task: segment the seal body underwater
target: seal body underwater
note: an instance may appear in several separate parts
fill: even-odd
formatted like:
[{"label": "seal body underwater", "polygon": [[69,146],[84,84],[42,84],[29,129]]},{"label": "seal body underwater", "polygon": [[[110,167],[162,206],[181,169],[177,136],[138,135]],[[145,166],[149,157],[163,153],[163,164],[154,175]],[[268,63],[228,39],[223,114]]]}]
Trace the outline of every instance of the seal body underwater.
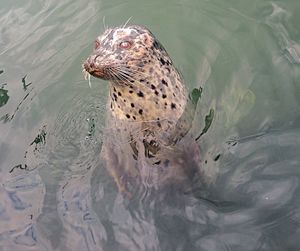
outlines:
[{"label": "seal body underwater", "polygon": [[130,194],[139,186],[153,187],[158,188],[169,183],[177,183],[183,180],[192,179],[195,173],[199,171],[200,156],[198,147],[194,140],[185,140],[185,135],[189,132],[193,118],[194,109],[189,109],[189,100],[186,88],[183,80],[163,46],[146,27],[135,25],[125,27],[119,27],[108,29],[96,39],[93,53],[86,60],[83,65],[83,71],[95,77],[109,81],[109,94],[107,106],[106,129],[102,149],[102,154],[107,170],[114,179],[120,192]]}]

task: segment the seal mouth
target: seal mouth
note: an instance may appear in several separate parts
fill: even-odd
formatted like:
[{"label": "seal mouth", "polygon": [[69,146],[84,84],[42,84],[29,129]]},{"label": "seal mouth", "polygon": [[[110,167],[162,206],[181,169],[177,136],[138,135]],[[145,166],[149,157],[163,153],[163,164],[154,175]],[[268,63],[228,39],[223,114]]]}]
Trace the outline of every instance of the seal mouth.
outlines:
[{"label": "seal mouth", "polygon": [[94,63],[95,62],[90,62],[90,60],[88,59],[83,63],[82,67],[84,72],[86,72],[91,75],[97,78],[103,79],[106,80],[110,80],[109,75],[107,71],[107,67],[105,66],[99,66]]}]

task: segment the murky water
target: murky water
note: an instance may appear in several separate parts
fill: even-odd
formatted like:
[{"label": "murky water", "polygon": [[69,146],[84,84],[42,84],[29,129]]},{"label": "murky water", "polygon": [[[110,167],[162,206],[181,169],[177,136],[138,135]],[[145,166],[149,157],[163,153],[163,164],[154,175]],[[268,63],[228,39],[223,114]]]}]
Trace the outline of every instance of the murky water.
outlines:
[{"label": "murky water", "polygon": [[[223,0],[205,1],[192,0],[180,1],[119,1],[26,1],[17,0],[0,2],[0,250],[131,250],[300,250],[300,154],[300,15],[300,2],[291,0],[271,1]],[[212,108],[215,114],[211,127],[199,140],[202,154],[202,167],[206,174],[207,184],[195,187],[192,192],[181,194],[171,191],[152,196],[127,200],[122,197],[99,159],[104,124],[107,83],[93,79],[91,90],[81,74],[81,64],[91,51],[94,38],[104,30],[104,25],[113,26],[123,24],[132,15],[130,22],[147,26],[161,41],[182,73],[189,89],[202,86],[203,94],[198,106],[194,129],[196,137],[205,126],[205,117]]]}]

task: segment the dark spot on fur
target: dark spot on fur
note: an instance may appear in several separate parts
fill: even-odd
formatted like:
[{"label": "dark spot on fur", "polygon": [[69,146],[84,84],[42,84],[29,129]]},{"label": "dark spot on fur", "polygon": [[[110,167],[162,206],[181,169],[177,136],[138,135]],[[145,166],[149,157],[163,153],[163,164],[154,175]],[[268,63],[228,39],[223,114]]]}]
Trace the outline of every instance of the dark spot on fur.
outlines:
[{"label": "dark spot on fur", "polygon": [[171,107],[172,109],[176,109],[176,104],[172,103],[171,102]]},{"label": "dark spot on fur", "polygon": [[130,118],[130,115],[128,114],[125,115],[127,116],[125,117]]},{"label": "dark spot on fur", "polygon": [[114,92],[113,94],[114,100],[117,101],[117,96]]},{"label": "dark spot on fur", "polygon": [[129,90],[129,93],[132,94],[134,92],[131,90]]},{"label": "dark spot on fur", "polygon": [[118,96],[122,96],[121,92],[118,92]]},{"label": "dark spot on fur", "polygon": [[144,96],[143,92],[139,91],[137,94],[137,96],[141,97],[145,97]]},{"label": "dark spot on fur", "polygon": [[145,82],[145,79],[141,79],[138,81],[142,82]]},{"label": "dark spot on fur", "polygon": [[113,88],[114,92],[117,92],[115,88],[116,87]]},{"label": "dark spot on fur", "polygon": [[167,167],[169,166],[170,160],[168,159],[167,158],[164,162],[164,166]]},{"label": "dark spot on fur", "polygon": [[152,84],[151,86],[151,90],[152,88],[153,90],[157,88]]},{"label": "dark spot on fur", "polygon": [[135,107],[134,103],[131,103],[131,107],[134,108]]},{"label": "dark spot on fur", "polygon": [[143,114],[143,110],[141,108],[139,111],[140,116],[141,115]]},{"label": "dark spot on fur", "polygon": [[218,161],[221,155],[222,154],[218,154],[214,159],[214,161]]},{"label": "dark spot on fur", "polygon": [[159,93],[156,89],[155,91],[155,94],[158,95],[159,95]]},{"label": "dark spot on fur", "polygon": [[133,116],[133,119],[136,120],[136,118],[137,117]]},{"label": "dark spot on fur", "polygon": [[165,94],[163,94],[162,97],[164,99],[168,96]]},{"label": "dark spot on fur", "polygon": [[160,58],[160,63],[161,61],[162,65],[166,65],[164,64],[166,63],[163,58]]},{"label": "dark spot on fur", "polygon": [[168,84],[163,78],[161,81],[163,85],[167,86],[168,88]]}]

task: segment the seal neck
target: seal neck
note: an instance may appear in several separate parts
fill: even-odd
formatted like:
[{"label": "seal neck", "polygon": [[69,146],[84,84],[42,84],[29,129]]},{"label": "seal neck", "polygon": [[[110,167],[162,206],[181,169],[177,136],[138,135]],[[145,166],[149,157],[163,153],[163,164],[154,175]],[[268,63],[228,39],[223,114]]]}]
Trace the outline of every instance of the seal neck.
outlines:
[{"label": "seal neck", "polygon": [[[175,80],[173,75],[172,79],[161,74],[162,78],[147,78],[132,82],[130,85],[122,85],[110,82],[110,107],[112,115],[116,118],[133,122],[150,122],[160,120],[160,121],[165,120],[177,121],[183,112],[187,99],[186,91],[179,76],[175,76],[179,78]],[[175,83],[176,87],[171,86]]]}]

